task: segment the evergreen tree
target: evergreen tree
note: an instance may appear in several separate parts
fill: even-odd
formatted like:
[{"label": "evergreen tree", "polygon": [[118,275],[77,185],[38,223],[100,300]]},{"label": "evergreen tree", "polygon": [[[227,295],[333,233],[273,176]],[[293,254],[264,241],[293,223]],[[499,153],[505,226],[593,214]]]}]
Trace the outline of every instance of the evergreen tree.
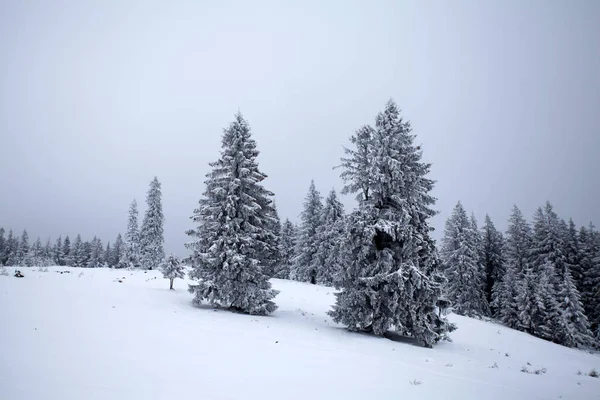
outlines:
[{"label": "evergreen tree", "polygon": [[12,229],[9,229],[9,233],[7,237],[6,247],[5,254],[5,265],[10,266],[18,265],[17,260],[17,254],[19,241],[13,234]]},{"label": "evergreen tree", "polygon": [[88,241],[84,241],[86,242],[83,242],[83,247],[82,266],[85,267],[89,267],[92,251],[92,243]]},{"label": "evergreen tree", "polygon": [[338,273],[341,263],[341,240],[344,230],[344,209],[342,204],[337,197],[335,189],[332,189],[325,201],[325,205],[322,212],[320,224],[317,230],[317,242],[318,246],[315,256],[316,265],[319,267],[317,271],[317,281],[321,284],[328,285],[332,285],[334,278]]},{"label": "evergreen tree", "polygon": [[4,265],[5,261],[4,256],[5,258],[6,244],[6,240],[4,236],[5,232],[4,228],[0,226],[0,265]]},{"label": "evergreen tree", "polygon": [[[530,252],[532,244],[532,233],[531,228],[519,208],[515,204],[510,215],[505,248],[506,262],[506,271],[495,299],[495,305],[498,309],[499,318],[504,324],[512,328],[523,329],[530,325],[528,321],[532,320],[531,309],[532,304],[527,303],[534,293],[533,289],[526,293],[527,284],[534,285],[534,281],[530,261]],[[526,276],[529,272],[531,281],[526,283]],[[517,297],[520,293],[522,302]],[[527,320],[523,323],[521,316]]]},{"label": "evergreen tree", "polygon": [[136,268],[140,267],[140,241],[138,223],[138,212],[136,199],[134,199],[130,205],[127,229],[125,237],[125,250],[124,254],[125,260],[130,268]]},{"label": "evergreen tree", "polygon": [[78,234],[75,239],[70,254],[71,266],[79,268],[86,266],[86,251],[82,240],[80,235]]},{"label": "evergreen tree", "polygon": [[340,292],[336,294],[336,302],[330,314],[335,322],[344,324],[349,330],[371,332],[380,336],[393,327],[399,334],[412,336],[422,345],[429,346],[446,336],[454,327],[435,311],[436,302],[441,297],[441,288],[433,274],[438,263],[434,241],[429,237],[431,230],[427,220],[436,213],[432,208],[436,200],[429,194],[435,184],[426,177],[431,166],[421,162],[421,148],[413,145],[414,137],[408,122],[403,121],[394,102],[389,101],[386,110],[377,116],[375,129],[367,127],[360,129],[351,140],[355,145],[355,150],[346,150],[347,158],[342,159],[342,177],[347,183],[343,192],[357,194],[359,208],[348,216],[343,240],[343,264],[335,283]]},{"label": "evergreen tree", "polygon": [[444,272],[448,282],[446,290],[448,298],[453,305],[453,309],[457,314],[471,316],[489,316],[489,306],[485,296],[482,270],[478,246],[480,243],[476,226],[468,218],[462,205],[459,201],[446,223],[441,253]]},{"label": "evergreen tree", "polygon": [[313,284],[317,284],[317,277],[320,266],[316,257],[319,245],[318,231],[321,224],[321,215],[323,207],[321,197],[315,186],[313,179],[310,185],[309,190],[304,202],[304,209],[301,215],[301,224],[297,242],[296,256],[294,263],[292,277],[295,279]]},{"label": "evergreen tree", "polygon": [[152,270],[157,268],[164,258],[164,248],[163,250],[164,236],[163,230],[164,218],[162,209],[161,190],[161,185],[156,176],[151,183],[147,195],[147,208],[140,232],[140,256],[142,267]]},{"label": "evergreen tree", "polygon": [[125,245],[123,240],[121,234],[118,234],[115,241],[112,251],[111,264],[116,268],[127,268],[129,264],[124,258]]},{"label": "evergreen tree", "polygon": [[6,258],[5,265],[18,265],[18,261],[17,254],[19,245],[19,241],[13,234],[12,229],[8,229],[8,236],[6,240],[6,244],[5,257]]},{"label": "evergreen tree", "polygon": [[50,239],[49,237],[44,248],[43,257],[45,258],[47,266],[48,265],[56,265],[53,260],[53,251]]},{"label": "evergreen tree", "polygon": [[64,240],[63,243],[62,252],[63,264],[60,265],[71,266],[72,266],[72,263],[71,244],[69,236],[67,235]]},{"label": "evergreen tree", "polygon": [[190,292],[195,294],[194,302],[198,304],[204,301],[245,313],[263,315],[273,312],[277,307],[272,300],[279,292],[272,289],[264,269],[268,257],[274,250],[272,194],[260,184],[267,176],[259,170],[256,159],[259,153],[251,136],[250,127],[239,112],[229,127],[223,131],[221,158],[210,164],[212,171],[207,174],[206,191],[191,219],[199,225],[196,229],[186,232],[195,240],[186,246],[193,252],[189,259],[194,270],[188,275],[199,283],[190,286]]},{"label": "evergreen tree", "polygon": [[16,258],[16,265],[21,266],[31,266],[29,257],[28,259],[30,248],[28,241],[28,235],[27,230],[24,230],[21,236],[21,238],[18,244]]},{"label": "evergreen tree", "polygon": [[561,223],[551,204],[547,202],[544,209],[539,208],[534,217],[534,240],[532,252],[535,272],[539,275],[544,273],[548,278],[548,285],[540,287],[540,291],[545,301],[545,313],[542,320],[537,323],[547,325],[552,331],[552,335],[549,339],[568,346],[583,346],[589,344],[590,338],[589,326],[580,301],[580,296],[573,282],[565,253],[563,240],[565,228],[561,227]]},{"label": "evergreen tree", "polygon": [[581,247],[582,244],[580,240],[577,228],[572,219],[569,219],[568,227],[564,235],[563,241],[565,246],[564,250],[568,266],[569,265],[571,274],[577,290],[581,292],[583,285],[583,273],[581,263],[581,259],[583,255],[583,251]]},{"label": "evergreen tree", "polygon": [[63,251],[63,247],[62,236],[59,236],[53,248],[53,258],[55,265],[60,266],[66,265],[65,264]]},{"label": "evergreen tree", "polygon": [[600,238],[600,234],[596,230],[593,224],[590,223],[588,228],[582,227],[579,236],[582,250],[581,255],[582,285],[581,296],[585,312],[588,317],[592,331],[597,332],[600,328]]},{"label": "evergreen tree", "polygon": [[103,247],[100,239],[95,236],[90,244],[90,256],[87,262],[86,266],[89,268],[98,268],[102,267],[102,262],[101,262]]},{"label": "evergreen tree", "polygon": [[175,279],[178,278],[184,279],[185,275],[184,266],[180,262],[178,258],[171,254],[167,258],[161,265],[161,270],[165,279],[170,279],[170,290],[174,290],[173,284]]},{"label": "evergreen tree", "polygon": [[505,271],[504,258],[503,254],[504,240],[502,234],[498,231],[488,215],[486,215],[483,229],[482,230],[482,261],[485,272],[485,285],[486,299],[492,307],[493,315],[498,318],[498,308],[496,299],[501,289],[501,284]]},{"label": "evergreen tree", "polygon": [[281,267],[280,265],[282,261],[280,243],[282,227],[275,202],[273,201],[267,208],[269,216],[269,226],[267,231],[273,234],[266,235],[262,240],[267,244],[264,253],[260,256],[261,265],[263,265],[263,272],[267,274],[269,277],[273,277],[279,271]]},{"label": "evergreen tree", "polygon": [[110,241],[108,241],[104,253],[104,265],[109,268],[114,268],[115,266],[113,263],[114,258],[113,255],[113,251],[111,247]]},{"label": "evergreen tree", "polygon": [[281,229],[280,246],[280,264],[274,276],[275,278],[286,279],[290,279],[290,273],[295,255],[296,241],[296,228],[293,223],[286,219]]}]

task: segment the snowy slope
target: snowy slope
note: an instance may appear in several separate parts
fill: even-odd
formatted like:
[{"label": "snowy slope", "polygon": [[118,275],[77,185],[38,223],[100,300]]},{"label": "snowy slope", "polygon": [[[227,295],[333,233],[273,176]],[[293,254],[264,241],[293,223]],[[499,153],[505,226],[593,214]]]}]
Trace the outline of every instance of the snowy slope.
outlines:
[{"label": "snowy slope", "polygon": [[[600,379],[576,374],[600,368],[600,356],[555,345],[495,324],[454,316],[450,317],[460,328],[452,335],[454,343],[442,343],[431,349],[416,347],[410,343],[350,333],[332,323],[326,313],[334,299],[331,289],[294,282],[274,280],[274,287],[281,291],[276,299],[279,309],[270,317],[248,316],[210,308],[194,308],[184,281],[175,281],[176,291],[168,291],[168,283],[155,270],[151,272],[53,267],[47,273],[28,268],[23,279],[0,276],[0,400],[161,399],[342,399],[600,399]],[[524,365],[531,371],[544,368],[546,373],[537,374],[520,372]]]}]

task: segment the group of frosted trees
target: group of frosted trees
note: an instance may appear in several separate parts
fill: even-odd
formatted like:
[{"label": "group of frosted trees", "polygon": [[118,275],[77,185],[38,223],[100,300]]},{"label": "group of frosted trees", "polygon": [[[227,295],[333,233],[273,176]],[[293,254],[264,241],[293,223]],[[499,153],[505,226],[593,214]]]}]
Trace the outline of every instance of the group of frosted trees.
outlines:
[{"label": "group of frosted trees", "polygon": [[462,204],[458,203],[446,224],[441,251],[442,269],[448,282],[444,291],[456,313],[471,316],[494,317],[508,326],[557,343],[572,347],[587,347],[600,339],[600,235],[593,226],[577,228],[573,221],[566,222],[558,217],[551,204],[547,203],[535,212],[532,227],[516,205],[512,210],[506,236],[496,229],[490,218],[486,216],[483,228],[479,229],[473,215],[469,218]]},{"label": "group of frosted trees", "polygon": [[141,267],[149,269],[156,269],[164,259],[163,242],[163,218],[161,199],[161,186],[158,180],[154,177],[147,195],[147,204],[148,208],[145,214],[141,229],[138,229],[138,218],[137,204],[134,200],[129,211],[129,217],[125,241],[119,233],[113,243],[108,242],[104,247],[100,238],[95,237],[90,241],[83,241],[79,233],[73,241],[67,236],[63,239],[61,235],[53,244],[49,238],[43,246],[39,236],[33,244],[29,243],[28,233],[25,229],[20,237],[16,237],[10,229],[6,238],[4,228],[0,227],[0,266],[37,266],[42,267],[51,265],[94,268],[101,267],[119,268],[134,267]]},{"label": "group of frosted trees", "polygon": [[346,216],[334,190],[329,194],[324,205],[313,181],[305,200],[301,225],[296,228],[288,219],[281,225],[273,201],[273,194],[264,187],[266,176],[258,167],[256,142],[252,139],[249,125],[239,113],[223,134],[221,157],[209,165],[213,168],[207,175],[206,188],[192,219],[197,227],[187,232],[191,239],[186,245],[192,254],[186,261],[192,265],[191,278],[197,282],[189,287],[196,303],[207,302],[240,312],[263,315],[273,312],[277,307],[274,300],[277,294],[269,282],[270,277],[292,278],[312,283],[332,284],[340,290],[330,316],[351,330],[383,335],[390,330],[415,338],[420,345],[429,346],[444,338],[453,329],[437,306],[442,294],[444,279],[439,270],[440,263],[429,223],[435,200],[430,194],[434,183],[427,177],[430,165],[422,162],[420,146],[416,146],[410,124],[403,120],[395,103],[390,101],[376,119],[375,125],[362,127],[350,138],[354,148],[347,149],[341,163],[344,192],[357,195],[358,208]]}]

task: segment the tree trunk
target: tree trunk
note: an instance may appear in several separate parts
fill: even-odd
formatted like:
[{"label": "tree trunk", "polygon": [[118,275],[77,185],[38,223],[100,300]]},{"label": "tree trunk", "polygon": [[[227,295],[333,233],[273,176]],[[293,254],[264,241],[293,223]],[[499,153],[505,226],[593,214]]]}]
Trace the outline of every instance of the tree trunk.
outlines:
[{"label": "tree trunk", "polygon": [[170,290],[171,290],[175,289],[173,288],[174,278],[170,278]]}]

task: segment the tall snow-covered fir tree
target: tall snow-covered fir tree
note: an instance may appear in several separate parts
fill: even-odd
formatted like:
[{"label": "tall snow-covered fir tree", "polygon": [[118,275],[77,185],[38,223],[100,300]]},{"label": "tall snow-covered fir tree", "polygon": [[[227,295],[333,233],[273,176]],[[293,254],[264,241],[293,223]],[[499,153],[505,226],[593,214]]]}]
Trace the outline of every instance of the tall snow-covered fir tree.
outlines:
[{"label": "tall snow-covered fir tree", "polygon": [[486,214],[484,225],[482,229],[482,261],[485,272],[485,286],[486,298],[492,309],[492,314],[498,317],[498,308],[496,299],[500,291],[502,279],[505,273],[504,254],[503,256],[504,241],[502,233],[497,230],[490,217]]},{"label": "tall snow-covered fir tree", "polygon": [[67,266],[71,266],[72,264],[71,243],[69,236],[67,235],[63,241],[62,249],[63,265]]},{"label": "tall snow-covered fir tree", "polygon": [[139,236],[140,248],[140,257],[142,267],[148,269],[156,269],[163,260],[165,255],[163,246],[164,242],[164,217],[162,208],[161,191],[161,185],[156,176],[150,184],[146,200],[147,206]]},{"label": "tall snow-covered fir tree", "polygon": [[18,238],[14,236],[12,229],[9,229],[9,234],[8,232],[5,254],[5,265],[10,266],[18,265],[17,262],[17,257],[19,242]]},{"label": "tall snow-covered fir tree", "polygon": [[125,244],[120,233],[116,237],[114,244],[112,248],[112,253],[110,258],[111,260],[111,264],[116,268],[126,268],[130,265],[124,257],[125,248]]},{"label": "tall snow-covered fir tree", "polygon": [[581,242],[578,230],[573,220],[570,218],[568,224],[564,230],[563,235],[564,250],[567,263],[569,266],[572,277],[576,287],[581,293],[583,281],[583,273],[581,265],[581,259],[583,255],[583,251],[581,247]]},{"label": "tall snow-covered fir tree", "polygon": [[[534,291],[528,294],[523,291],[527,288],[525,279],[526,275],[533,278],[530,253],[532,244],[532,232],[529,224],[518,207],[514,204],[509,221],[505,245],[506,269],[499,290],[494,300],[499,319],[506,325],[515,329],[523,329],[530,324],[521,322],[521,313],[529,313],[529,305],[526,300],[532,298]],[[532,289],[533,281],[528,288]],[[528,315],[527,320],[532,318]],[[521,301],[518,300],[521,295]]]},{"label": "tall snow-covered fir tree", "polygon": [[312,180],[303,204],[304,208],[301,214],[301,223],[298,234],[297,241],[296,256],[292,270],[292,278],[298,280],[315,284],[317,283],[318,270],[320,266],[316,257],[319,245],[318,231],[321,224],[321,215],[323,207],[321,195],[315,186],[314,180]]},{"label": "tall snow-covered fir tree", "polygon": [[32,266],[27,264],[29,260],[28,257],[30,248],[29,243],[29,237],[26,229],[24,229],[19,242],[18,243],[16,257],[16,261],[15,265],[23,266],[28,265],[26,266]]},{"label": "tall snow-covered fir tree", "polygon": [[185,276],[185,272],[183,264],[181,264],[179,259],[175,256],[171,254],[166,259],[161,265],[160,268],[164,278],[169,279],[170,283],[170,290],[174,290],[174,280],[177,278],[183,279]]},{"label": "tall snow-covered fir tree", "polygon": [[489,307],[484,290],[485,286],[482,273],[483,269],[480,259],[480,246],[479,233],[475,228],[473,221],[469,219],[460,201],[455,207],[451,216],[447,219],[442,244],[441,253],[444,273],[448,282],[446,288],[446,294],[457,314],[471,316],[489,316]]},{"label": "tall snow-covered fir tree", "polygon": [[561,223],[551,204],[547,202],[543,210],[539,207],[534,217],[534,239],[532,252],[534,267],[537,276],[544,275],[548,277],[548,285],[538,287],[544,302],[545,313],[539,324],[547,325],[552,332],[550,340],[572,347],[587,346],[590,342],[589,325],[582,306],[579,293],[574,284],[564,250],[563,235],[561,235]]},{"label": "tall snow-covered fir tree", "polygon": [[296,244],[296,226],[288,219],[286,219],[283,224],[281,230],[281,234],[279,243],[280,253],[280,261],[279,266],[274,276],[276,278],[285,279],[289,279],[291,270],[295,256]]},{"label": "tall snow-covered fir tree", "polygon": [[4,265],[4,258],[6,247],[6,238],[3,236],[5,235],[5,231],[3,227],[0,227],[0,265]]},{"label": "tall snow-covered fir tree", "polygon": [[270,225],[267,230],[274,234],[265,237],[264,240],[268,242],[265,253],[260,259],[263,266],[263,270],[269,277],[273,277],[281,268],[282,257],[281,252],[280,242],[282,227],[276,204],[273,200],[271,204],[268,208],[270,215]]},{"label": "tall snow-covered fir tree", "polygon": [[86,259],[84,243],[83,242],[80,235],[78,234],[75,239],[71,251],[71,267],[84,267]]},{"label": "tall snow-covered fir tree", "polygon": [[273,301],[278,292],[271,287],[268,274],[264,269],[270,253],[274,252],[275,235],[273,228],[272,193],[265,189],[262,183],[267,176],[259,170],[257,161],[258,151],[247,122],[239,112],[223,134],[221,156],[217,161],[210,164],[212,171],[207,174],[206,189],[191,219],[198,224],[196,229],[187,232],[194,240],[185,245],[193,252],[189,259],[193,269],[188,276],[198,282],[190,287],[190,291],[195,295],[194,302],[198,304],[204,301],[249,314],[264,315],[273,312],[277,307]]},{"label": "tall snow-covered fir tree", "polygon": [[100,239],[95,236],[90,244],[91,245],[89,260],[88,258],[86,267],[91,268],[99,268],[103,266],[102,257],[103,259],[103,248],[102,243]]},{"label": "tall snow-covered fir tree", "polygon": [[108,241],[106,247],[104,251],[104,254],[103,263],[105,267],[113,268],[116,267],[112,264],[113,260],[113,256],[112,249],[110,241]]},{"label": "tall snow-covered fir tree", "polygon": [[138,212],[136,199],[134,199],[131,204],[129,210],[127,229],[125,236],[124,260],[130,268],[136,268],[140,267],[140,237],[138,223]]},{"label": "tall snow-covered fir tree", "polygon": [[[600,235],[591,222],[587,228],[583,227],[580,230],[579,237],[581,249],[581,257],[582,283],[581,296],[585,311],[591,326],[591,330],[597,334],[600,333],[600,239]],[[600,337],[598,337],[598,342],[600,345]]]},{"label": "tall snow-covered fir tree", "polygon": [[317,230],[317,251],[314,257],[316,265],[319,267],[317,271],[317,280],[320,284],[327,285],[332,285],[335,277],[337,276],[341,265],[342,265],[341,242],[344,230],[344,208],[342,203],[340,202],[334,189],[332,189],[325,201],[324,207],[322,211],[320,225]]},{"label": "tall snow-covered fir tree", "polygon": [[350,139],[356,148],[346,150],[347,158],[342,158],[342,178],[346,181],[345,193],[357,193],[359,207],[347,217],[342,253],[346,256],[335,286],[342,291],[336,294],[336,302],[330,314],[335,322],[341,323],[351,330],[372,332],[377,335],[383,335],[392,328],[400,334],[413,336],[421,345],[430,346],[447,335],[454,327],[436,312],[436,303],[441,295],[441,287],[433,278],[434,267],[437,263],[437,255],[433,240],[429,237],[431,230],[427,220],[437,213],[431,208],[436,200],[429,194],[435,184],[426,177],[431,165],[421,162],[421,148],[413,144],[415,137],[408,122],[404,122],[394,101],[389,101],[384,111],[377,116],[375,128],[363,127]]}]

